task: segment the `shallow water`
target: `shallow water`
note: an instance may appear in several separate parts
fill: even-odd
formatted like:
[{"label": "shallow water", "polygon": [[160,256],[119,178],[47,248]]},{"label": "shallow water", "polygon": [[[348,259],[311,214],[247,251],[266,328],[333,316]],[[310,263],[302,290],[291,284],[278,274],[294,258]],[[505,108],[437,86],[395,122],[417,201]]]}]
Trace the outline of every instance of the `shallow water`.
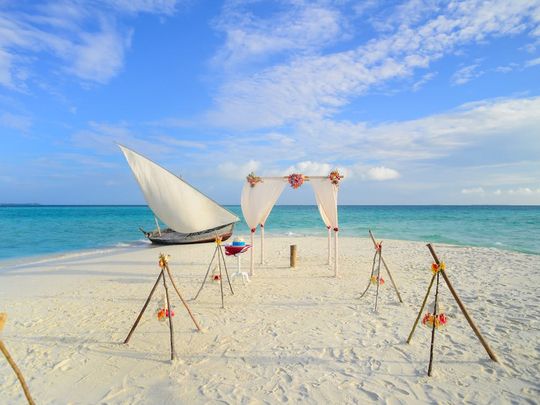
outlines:
[{"label": "shallow water", "polygon": [[[367,237],[367,230],[372,229],[378,239],[399,239],[463,245],[491,247],[536,254],[540,254],[540,206],[339,206],[340,235]],[[147,206],[30,206],[26,207],[0,207],[0,260],[64,253],[88,249],[96,249],[116,247],[130,247],[147,243],[138,227],[149,230],[154,228],[153,214]],[[265,229],[267,235],[326,235],[326,229],[321,220],[316,206],[275,206],[267,221]],[[235,234],[248,238],[249,230],[242,220],[235,228]],[[228,206],[228,208],[242,218],[240,206]]]}]

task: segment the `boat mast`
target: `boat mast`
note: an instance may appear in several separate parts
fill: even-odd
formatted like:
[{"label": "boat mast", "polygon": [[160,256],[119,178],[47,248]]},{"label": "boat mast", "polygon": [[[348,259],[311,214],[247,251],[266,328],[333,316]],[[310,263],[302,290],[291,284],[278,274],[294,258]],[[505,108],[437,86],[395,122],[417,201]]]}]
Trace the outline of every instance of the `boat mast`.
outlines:
[{"label": "boat mast", "polygon": [[159,235],[160,236],[162,236],[161,231],[159,224],[159,223],[156,216],[154,216],[155,221]]}]

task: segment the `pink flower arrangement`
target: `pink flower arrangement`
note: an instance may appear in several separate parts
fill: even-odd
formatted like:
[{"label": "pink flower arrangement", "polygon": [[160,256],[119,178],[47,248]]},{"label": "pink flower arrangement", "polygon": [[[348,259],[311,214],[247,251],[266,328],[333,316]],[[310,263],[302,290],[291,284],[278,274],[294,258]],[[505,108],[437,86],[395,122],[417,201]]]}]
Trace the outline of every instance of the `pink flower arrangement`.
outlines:
[{"label": "pink flower arrangement", "polygon": [[342,177],[338,170],[333,170],[329,175],[328,177],[334,185],[339,185],[339,183],[342,178]]},{"label": "pink flower arrangement", "polygon": [[[169,313],[168,309],[164,308],[162,308],[157,311],[157,317],[159,321],[164,321],[165,319],[169,317]],[[171,310],[170,316],[172,317],[176,314],[173,313],[175,312]]]},{"label": "pink flower arrangement", "polygon": [[443,313],[438,314],[435,316],[429,312],[427,312],[424,316],[422,320],[422,324],[427,325],[425,326],[433,327],[433,323],[435,320],[435,328],[440,328],[446,325],[447,323],[447,318],[445,314]]},{"label": "pink flower arrangement", "polygon": [[294,173],[288,176],[288,181],[292,188],[297,189],[304,183],[305,177],[303,174],[300,174]]},{"label": "pink flower arrangement", "polygon": [[382,277],[378,277],[374,275],[372,276],[371,277],[371,283],[373,284],[377,284],[377,281],[381,286],[384,285],[385,281]]},{"label": "pink flower arrangement", "polygon": [[254,172],[251,172],[246,178],[247,182],[249,183],[251,187],[256,187],[254,186],[258,183],[262,183],[263,181],[260,176],[256,176]]}]

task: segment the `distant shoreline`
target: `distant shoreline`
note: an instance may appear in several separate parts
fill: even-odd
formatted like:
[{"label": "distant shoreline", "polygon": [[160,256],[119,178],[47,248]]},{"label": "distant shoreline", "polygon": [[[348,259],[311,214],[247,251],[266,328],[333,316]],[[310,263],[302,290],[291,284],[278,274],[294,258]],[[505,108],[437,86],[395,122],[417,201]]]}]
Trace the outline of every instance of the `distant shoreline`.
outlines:
[{"label": "distant shoreline", "polygon": [[43,205],[36,203],[0,203],[0,207],[39,207]]}]

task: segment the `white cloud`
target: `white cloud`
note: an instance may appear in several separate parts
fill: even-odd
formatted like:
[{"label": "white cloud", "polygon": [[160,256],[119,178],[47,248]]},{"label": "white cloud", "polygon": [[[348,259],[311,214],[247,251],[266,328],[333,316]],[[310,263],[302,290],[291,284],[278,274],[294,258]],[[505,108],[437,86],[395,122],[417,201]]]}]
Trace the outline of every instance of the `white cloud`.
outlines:
[{"label": "white cloud", "polygon": [[73,58],[73,63],[64,70],[86,81],[92,81],[100,83],[106,83],[122,69],[123,65],[125,50],[131,45],[131,33],[127,33],[121,34],[111,27],[106,24],[99,33],[85,33],[81,34],[80,43],[72,45],[71,51]]},{"label": "white cloud", "polygon": [[207,145],[204,143],[186,139],[180,139],[175,137],[163,135],[156,138],[157,140],[162,142],[167,145],[184,149],[206,149]]},{"label": "white cloud", "polygon": [[17,115],[9,113],[2,113],[0,116],[0,126],[2,126],[13,129],[23,132],[27,132],[32,125],[32,119],[27,116]]},{"label": "white cloud", "polygon": [[0,48],[0,85],[9,88],[14,88],[13,82],[12,63],[12,55],[8,52]]},{"label": "white cloud", "polygon": [[215,108],[208,113],[208,118],[214,125],[244,129],[264,128],[293,123],[298,121],[328,118],[353,99],[389,81],[411,76],[416,70],[427,68],[433,62],[463,46],[487,40],[491,37],[514,34],[533,30],[539,23],[530,19],[531,13],[540,7],[540,2],[509,2],[505,0],[486,2],[472,0],[460,3],[444,3],[434,13],[429,7],[428,18],[422,13],[422,20],[415,15],[415,7],[409,7],[410,17],[388,34],[372,40],[356,48],[338,52],[302,55],[298,55],[291,60],[282,61],[250,75],[232,76],[221,88],[215,98]]},{"label": "white cloud", "polygon": [[[529,196],[540,195],[540,188],[528,187],[519,187],[517,188],[504,189],[498,188],[490,193],[496,196]],[[482,187],[477,187],[475,188],[465,188],[461,190],[461,194],[485,194],[488,192]]]},{"label": "white cloud", "polygon": [[328,120],[315,120],[299,123],[295,130],[294,138],[297,144],[301,145],[306,155],[318,159],[326,159],[330,161],[346,159],[356,161],[365,162],[371,159],[376,159],[386,166],[387,162],[409,160],[434,159],[450,155],[455,151],[471,145],[477,145],[497,137],[510,139],[517,136],[528,138],[531,146],[538,145],[535,140],[540,132],[540,96],[531,98],[485,100],[474,103],[468,103],[448,112],[424,117],[419,119],[390,122],[373,125],[364,122],[354,123],[345,121],[339,122]]},{"label": "white cloud", "polygon": [[481,187],[477,187],[475,188],[465,188],[461,190],[461,193],[464,194],[484,194],[485,192],[483,188]]},{"label": "white cloud", "polygon": [[466,66],[460,69],[453,74],[451,80],[454,85],[462,85],[472,80],[481,76],[486,72],[478,70],[479,64],[474,64],[472,65]]},{"label": "white cloud", "polygon": [[297,163],[293,166],[288,167],[282,174],[285,175],[292,173],[301,173],[306,175],[319,176],[323,176],[327,175],[331,172],[333,167],[327,163],[322,163],[310,161],[305,161]]},{"label": "white cloud", "polygon": [[423,86],[434,78],[437,74],[436,72],[429,72],[421,77],[421,79],[415,82],[412,86],[412,90],[416,92],[416,91],[420,90]]},{"label": "white cloud", "polygon": [[105,0],[105,2],[110,4],[119,11],[131,13],[148,13],[170,15],[174,14],[177,8],[179,2],[176,0]]},{"label": "white cloud", "polygon": [[128,125],[123,123],[117,124],[94,122],[90,122],[88,128],[75,132],[71,137],[72,145],[77,148],[94,150],[99,154],[119,154],[118,143],[134,149],[144,154],[149,157],[157,156],[166,157],[173,155],[176,151],[162,141],[156,140],[155,136],[144,139],[133,134],[132,130]]},{"label": "white cloud", "polygon": [[537,194],[540,194],[540,188],[536,189],[534,189],[527,187],[519,187],[521,188],[514,189],[510,189],[505,192],[510,195],[521,195],[525,196]]},{"label": "white cloud", "polygon": [[[495,187],[528,184],[540,175],[536,166],[512,166],[516,161],[529,159],[514,155],[498,153],[488,157],[491,145],[508,142],[527,145],[527,153],[540,152],[538,138],[540,131],[540,97],[485,100],[465,104],[453,110],[416,119],[374,124],[363,122],[354,123],[346,121],[318,120],[305,121],[291,127],[288,132],[239,132],[203,142],[206,146],[204,152],[192,157],[200,162],[246,162],[254,159],[260,162],[261,175],[281,175],[289,173],[292,169],[308,174],[326,174],[335,167],[348,170],[347,178],[368,179],[368,171],[376,167],[391,168],[401,174],[403,168],[428,162],[433,162],[453,156],[460,161],[459,150],[475,148],[486,152],[485,164],[498,164],[502,167],[470,168],[479,174],[478,179],[484,186]],[[152,144],[152,148],[166,148],[168,155],[183,151],[162,141]],[[113,135],[109,135],[111,128],[94,128],[93,132],[101,132],[104,136],[97,138],[109,142]],[[464,180],[460,186],[467,187],[468,182]],[[407,176],[402,182],[409,181],[411,177]],[[125,142],[133,142],[131,136]],[[126,143],[135,147],[136,143]],[[115,139],[122,139],[115,135]]]},{"label": "white cloud", "polygon": [[[32,63],[45,54],[51,57],[53,70],[59,70],[75,76],[88,82],[106,83],[119,73],[123,67],[126,50],[130,47],[132,31],[117,23],[120,17],[130,16],[135,17],[137,13],[150,13],[168,15],[175,11],[176,1],[160,0],[144,0],[134,1],[116,0],[108,1],[104,0],[95,2],[78,2],[64,1],[46,4],[36,4],[23,11],[13,7],[0,11],[0,85],[12,89],[25,90],[27,78],[37,77],[37,73],[32,71]],[[40,74],[40,81],[44,80]]]},{"label": "white cloud", "polygon": [[217,165],[218,174],[223,177],[236,180],[240,179],[244,179],[250,172],[256,172],[260,167],[260,161],[250,160],[248,162],[241,164],[233,162],[227,162]]},{"label": "white cloud", "polygon": [[282,145],[284,146],[291,147],[295,144],[295,140],[291,137],[290,136],[279,133],[272,132],[268,134],[263,137],[272,142],[277,142]]},{"label": "white cloud", "polygon": [[379,181],[383,181],[396,179],[400,177],[399,171],[382,166],[378,167],[374,167],[369,169],[366,174],[368,179]]},{"label": "white cloud", "polygon": [[518,64],[513,62],[503,66],[499,66],[494,69],[495,72],[504,74],[509,73],[519,68],[519,66]]},{"label": "white cloud", "polygon": [[307,51],[317,48],[334,41],[341,35],[343,22],[339,11],[330,7],[312,3],[301,3],[292,1],[289,5],[286,1],[281,9],[266,18],[261,18],[250,12],[246,7],[250,3],[229,2],[224,9],[224,13],[215,21],[215,28],[226,33],[226,41],[223,47],[216,56],[214,61],[219,67],[235,65],[240,63],[254,61],[261,62],[261,58],[266,59],[275,54],[287,51]]},{"label": "white cloud", "polygon": [[529,60],[525,63],[525,67],[530,67],[540,65],[540,57],[538,58],[534,58],[536,59]]},{"label": "white cloud", "polygon": [[[347,178],[369,179],[368,171],[377,167],[390,168],[398,173],[405,167],[425,162],[434,162],[449,156],[459,156],[455,153],[461,149],[473,147],[489,150],[490,145],[502,141],[528,145],[527,151],[539,150],[538,135],[540,131],[540,97],[486,100],[466,104],[447,112],[410,120],[387,122],[375,125],[364,123],[339,122],[328,120],[315,120],[301,123],[291,128],[289,132],[245,133],[224,134],[213,139],[201,140],[197,138],[157,134],[143,138],[134,135],[137,129],[125,124],[90,123],[87,129],[74,134],[73,141],[77,147],[91,148],[103,154],[118,153],[114,140],[154,157],[159,156],[161,160],[181,156],[200,168],[208,162],[233,162],[239,167],[250,161],[257,161],[259,165],[254,170],[264,170],[258,175],[283,175],[292,171],[325,175],[332,169],[348,170]],[[504,164],[500,167],[470,168],[471,172],[482,173],[477,176],[485,187],[517,187],[530,183],[539,175],[537,166],[531,165],[524,167]],[[511,163],[517,161],[513,155],[493,155],[487,162],[491,164]],[[251,167],[235,168],[224,166],[227,172],[249,173]],[[463,182],[462,187],[470,183]]]}]

